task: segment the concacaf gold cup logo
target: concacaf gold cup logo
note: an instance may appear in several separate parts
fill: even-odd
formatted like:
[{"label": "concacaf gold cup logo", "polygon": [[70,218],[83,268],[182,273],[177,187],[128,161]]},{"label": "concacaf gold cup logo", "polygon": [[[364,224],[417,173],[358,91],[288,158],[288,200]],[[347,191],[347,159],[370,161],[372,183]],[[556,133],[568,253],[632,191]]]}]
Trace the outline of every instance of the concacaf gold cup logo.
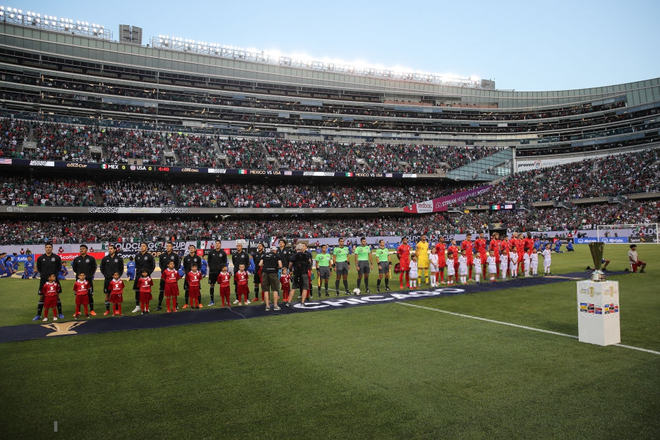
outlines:
[{"label": "concacaf gold cup logo", "polygon": [[78,333],[72,329],[86,323],[85,321],[71,321],[73,322],[58,323],[54,323],[43,325],[41,327],[48,328],[55,331],[46,335],[48,337],[53,336],[74,335]]}]

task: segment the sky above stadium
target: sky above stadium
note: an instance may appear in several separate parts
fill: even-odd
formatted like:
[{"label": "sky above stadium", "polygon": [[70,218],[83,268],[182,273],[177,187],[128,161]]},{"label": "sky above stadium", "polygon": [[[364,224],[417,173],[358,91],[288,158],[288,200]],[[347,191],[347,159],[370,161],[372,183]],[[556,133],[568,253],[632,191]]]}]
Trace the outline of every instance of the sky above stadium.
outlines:
[{"label": "sky above stadium", "polygon": [[70,0],[66,2],[26,1],[16,0],[0,4],[33,12],[101,24],[112,30],[114,39],[119,39],[118,24],[127,24],[142,27],[144,31],[143,45],[160,34],[239,47],[278,51],[288,55],[302,54],[317,60],[329,59],[386,69],[469,76],[495,80],[497,88],[524,91],[562,90],[609,85],[660,77],[660,59],[656,45],[660,39],[660,0],[591,0],[542,2],[528,1],[491,1],[451,2],[443,1],[337,0],[330,2],[292,0],[283,2],[269,1],[127,1],[97,2]]}]

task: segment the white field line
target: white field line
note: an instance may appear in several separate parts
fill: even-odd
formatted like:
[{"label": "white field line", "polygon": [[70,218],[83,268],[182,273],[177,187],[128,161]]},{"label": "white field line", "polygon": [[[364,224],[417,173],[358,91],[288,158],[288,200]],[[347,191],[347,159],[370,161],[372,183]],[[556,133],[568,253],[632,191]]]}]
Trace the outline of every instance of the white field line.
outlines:
[{"label": "white field line", "polygon": [[[417,308],[440,313],[487,322],[497,324],[539,332],[553,335],[578,339],[578,336],[572,335],[536,328],[510,323],[488,319],[444,310],[402,302],[398,302],[397,304],[404,306]],[[619,344],[614,344],[615,346],[628,349],[640,351],[657,355],[660,355],[660,352],[642,348]]]}]

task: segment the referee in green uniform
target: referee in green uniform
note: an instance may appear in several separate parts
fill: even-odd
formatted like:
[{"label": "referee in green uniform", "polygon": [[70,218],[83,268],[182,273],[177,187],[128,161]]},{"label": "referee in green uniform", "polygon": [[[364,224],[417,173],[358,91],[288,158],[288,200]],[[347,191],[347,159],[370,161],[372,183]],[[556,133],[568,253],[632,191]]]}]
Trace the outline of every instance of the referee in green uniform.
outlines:
[{"label": "referee in green uniform", "polygon": [[375,253],[378,263],[379,269],[379,274],[377,282],[377,292],[380,292],[380,287],[383,276],[385,276],[385,290],[389,292],[390,267],[389,250],[385,246],[385,242],[382,238],[379,242],[379,248],[376,249],[374,253]]},{"label": "referee in green uniform", "polygon": [[319,279],[318,292],[319,298],[321,295],[321,283],[323,282],[325,286],[325,296],[329,297],[328,286],[330,275],[330,265],[333,258],[327,252],[327,245],[321,245],[321,252],[317,254],[315,258],[318,277]]},{"label": "referee in green uniform", "polygon": [[369,275],[372,265],[371,247],[367,245],[365,236],[360,239],[361,245],[355,248],[355,261],[358,273],[357,280],[357,288],[359,289],[361,284],[362,278],[364,275],[366,293],[370,293],[369,286]]},{"label": "referee in green uniform", "polygon": [[349,252],[348,248],[344,246],[344,239],[340,238],[338,241],[338,246],[333,249],[333,265],[335,266],[336,274],[336,280],[335,284],[336,290],[336,295],[339,296],[339,289],[340,277],[343,278],[343,285],[344,285],[346,294],[349,295],[347,277],[350,263],[348,261],[348,256]]}]

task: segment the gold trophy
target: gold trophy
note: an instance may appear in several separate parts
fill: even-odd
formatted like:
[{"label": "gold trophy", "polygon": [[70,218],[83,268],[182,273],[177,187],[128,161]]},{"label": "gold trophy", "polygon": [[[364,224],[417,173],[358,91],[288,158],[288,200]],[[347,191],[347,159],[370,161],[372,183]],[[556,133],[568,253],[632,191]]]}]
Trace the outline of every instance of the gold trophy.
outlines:
[{"label": "gold trophy", "polygon": [[594,264],[595,269],[591,276],[591,280],[596,282],[601,281],[605,281],[605,276],[603,271],[601,271],[602,260],[604,249],[604,242],[593,242],[589,244],[589,248]]}]

